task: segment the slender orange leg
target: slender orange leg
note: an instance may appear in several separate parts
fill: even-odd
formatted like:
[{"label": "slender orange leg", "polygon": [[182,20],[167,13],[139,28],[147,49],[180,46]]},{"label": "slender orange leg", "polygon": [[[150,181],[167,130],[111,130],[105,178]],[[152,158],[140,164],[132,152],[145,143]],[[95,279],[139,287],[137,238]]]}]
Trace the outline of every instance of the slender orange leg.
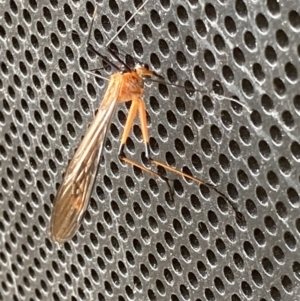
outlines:
[{"label": "slender orange leg", "polygon": [[144,143],[145,143],[145,147],[146,157],[150,159],[149,146],[148,147],[149,140],[149,136],[147,124],[146,109],[146,107],[144,101],[140,98],[133,98],[124,129],[123,135],[122,135],[120,148],[119,152],[119,156],[124,157],[125,157],[124,152],[124,146],[129,135],[129,133],[132,128],[132,126],[133,122],[138,110],[141,127],[142,134]]},{"label": "slender orange leg", "polygon": [[141,125],[141,129],[143,137],[143,140],[145,144],[145,151],[146,157],[150,159],[149,144],[149,136],[147,124],[146,107],[144,101],[141,99],[139,99],[139,106],[138,108],[139,112],[139,116]]},{"label": "slender orange leg", "polygon": [[124,131],[122,135],[121,142],[121,150],[125,144],[128,137],[131,129],[132,129],[132,125],[135,117],[136,116],[139,104],[139,102],[135,100],[132,100],[131,106],[129,111],[127,119],[124,127]]}]

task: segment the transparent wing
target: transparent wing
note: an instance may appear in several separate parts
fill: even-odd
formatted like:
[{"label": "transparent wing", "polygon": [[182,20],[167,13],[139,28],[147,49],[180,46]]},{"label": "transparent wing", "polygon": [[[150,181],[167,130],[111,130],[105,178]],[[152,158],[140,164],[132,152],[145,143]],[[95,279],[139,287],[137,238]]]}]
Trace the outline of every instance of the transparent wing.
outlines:
[{"label": "transparent wing", "polygon": [[120,80],[110,82],[100,107],[95,117],[87,131],[67,169],[54,201],[53,209],[51,219],[51,237],[54,241],[61,242],[67,241],[73,237],[77,231],[81,223],[82,218],[89,202],[91,193],[97,172],[107,130],[116,107],[119,93],[122,81]]}]

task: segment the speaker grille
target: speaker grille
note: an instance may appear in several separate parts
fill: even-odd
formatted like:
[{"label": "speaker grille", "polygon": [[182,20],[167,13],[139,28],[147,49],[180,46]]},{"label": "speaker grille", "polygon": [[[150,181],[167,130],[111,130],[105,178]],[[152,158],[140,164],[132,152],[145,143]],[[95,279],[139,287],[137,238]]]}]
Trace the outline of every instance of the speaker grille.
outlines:
[{"label": "speaker grille", "polygon": [[[299,206],[300,154],[299,133],[300,95],[299,91],[300,11],[297,1],[282,0],[190,1],[150,0],[113,42],[113,46],[130,66],[136,59],[146,63],[168,81],[184,87],[146,83],[144,99],[148,110],[151,156],[214,185],[231,200],[240,213],[237,218],[228,201],[213,190],[169,173],[174,189],[174,198],[170,200],[166,183],[160,179],[119,162],[117,155],[128,106],[120,104],[111,124],[91,200],[80,230],[71,241],[60,246],[49,239],[49,221],[54,197],[68,163],[93,117],[107,86],[105,81],[86,74],[84,70],[102,67],[102,61],[86,50],[87,37],[96,2],[74,0],[65,1],[0,1],[0,97],[0,300],[165,300],[230,301],[251,300],[297,300],[299,295],[300,263],[298,252],[300,229]],[[140,5],[141,1],[101,0],[92,33],[94,44],[101,53],[106,53],[104,46]],[[126,145],[126,156],[141,162],[144,150],[139,125],[136,121]],[[115,71],[105,65],[100,74],[108,78]],[[235,96],[245,107],[227,99]]]}]

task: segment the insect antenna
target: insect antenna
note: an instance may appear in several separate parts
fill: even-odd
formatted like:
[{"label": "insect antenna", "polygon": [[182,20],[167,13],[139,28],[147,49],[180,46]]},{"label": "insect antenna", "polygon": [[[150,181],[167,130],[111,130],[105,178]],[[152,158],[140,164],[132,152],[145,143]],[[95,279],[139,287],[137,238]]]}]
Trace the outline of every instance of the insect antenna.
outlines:
[{"label": "insect antenna", "polygon": [[117,70],[120,71],[127,71],[127,72],[131,71],[131,69],[116,53],[110,46],[113,41],[120,33],[130,22],[141,10],[147,3],[150,0],[146,0],[132,15],[122,26],[116,33],[107,43],[105,47],[112,57],[116,59],[122,66],[122,68],[120,68],[95,49],[95,48],[91,42],[91,35],[94,22],[95,19],[97,14],[97,7],[98,9],[97,3],[94,11],[87,40],[87,49],[102,58],[105,62],[109,64]]},{"label": "insect antenna", "polygon": [[109,46],[113,41],[119,34],[130,22],[138,13],[148,2],[150,0],[146,0],[132,15],[123,25],[117,32],[109,41],[106,45],[106,47],[110,47]]},{"label": "insect antenna", "polygon": [[[95,49],[93,45],[89,43],[87,47],[88,50],[92,52],[98,56],[105,62],[113,67],[118,71],[121,71],[121,68],[115,64],[105,56]],[[126,67],[126,65],[122,63],[124,67],[125,65]]]}]

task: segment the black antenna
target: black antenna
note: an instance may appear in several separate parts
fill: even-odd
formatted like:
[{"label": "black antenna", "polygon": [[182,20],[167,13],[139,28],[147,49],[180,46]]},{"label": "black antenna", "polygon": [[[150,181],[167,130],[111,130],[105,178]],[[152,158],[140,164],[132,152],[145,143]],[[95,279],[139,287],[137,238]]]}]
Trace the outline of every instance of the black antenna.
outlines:
[{"label": "black antenna", "polygon": [[94,46],[90,43],[91,38],[91,34],[94,22],[97,12],[97,3],[94,11],[93,16],[91,23],[87,41],[87,49],[98,55],[100,57],[107,63],[109,64],[117,70],[120,71],[126,71],[130,73],[131,69],[109,46],[112,42],[119,34],[128,24],[141,9],[146,5],[149,0],[146,0],[136,11],[123,25],[117,32],[109,41],[105,46],[109,53],[123,66],[123,70],[122,70],[116,65],[112,62],[106,57],[96,50]]},{"label": "black antenna", "polygon": [[90,43],[88,43],[87,48],[89,50],[97,55],[104,61],[108,64],[115,68],[116,70],[121,71],[122,71],[121,68],[108,59],[107,57],[103,55],[95,49],[93,45]]}]

